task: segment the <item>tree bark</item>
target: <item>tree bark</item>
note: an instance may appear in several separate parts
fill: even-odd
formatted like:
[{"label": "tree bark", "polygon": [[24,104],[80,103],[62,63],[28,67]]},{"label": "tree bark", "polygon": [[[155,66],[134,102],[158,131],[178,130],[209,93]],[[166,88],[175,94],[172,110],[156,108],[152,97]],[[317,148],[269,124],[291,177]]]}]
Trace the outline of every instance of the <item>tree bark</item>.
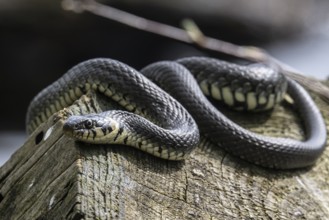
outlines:
[{"label": "tree bark", "polygon": [[[106,109],[105,98],[100,95],[92,93],[84,96],[72,106],[53,116],[33,133],[26,142],[0,170],[0,207],[1,219],[329,219],[329,150],[328,148],[314,166],[304,169],[285,171],[267,169],[254,165],[232,156],[203,138],[199,145],[187,160],[179,162],[162,160],[130,147],[115,145],[90,145],[76,142],[62,134],[63,122],[68,112],[75,111],[82,106],[88,106],[91,112],[98,112]],[[266,113],[257,113],[255,118],[253,114],[227,113],[235,121],[247,128],[259,133],[274,136],[282,136],[300,139],[304,138],[300,120],[291,104],[285,103]],[[314,97],[325,118],[327,125],[329,122],[328,105],[317,97]]]}]

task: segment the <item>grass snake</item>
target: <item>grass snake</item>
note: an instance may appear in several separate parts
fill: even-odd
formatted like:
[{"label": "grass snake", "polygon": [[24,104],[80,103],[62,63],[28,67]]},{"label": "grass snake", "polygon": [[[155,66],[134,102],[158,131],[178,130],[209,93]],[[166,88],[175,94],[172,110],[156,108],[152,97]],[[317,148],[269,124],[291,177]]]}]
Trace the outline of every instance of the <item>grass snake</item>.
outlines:
[{"label": "grass snake", "polygon": [[[250,65],[241,65],[204,57],[193,57],[170,61],[164,61],[151,64],[140,71],[134,69],[116,60],[101,58],[89,60],[79,64],[71,69],[59,79],[39,93],[32,101],[28,109],[26,123],[28,133],[32,133],[38,126],[56,112],[69,106],[83,94],[92,89],[105,95],[126,110],[112,110],[96,114],[78,115],[73,115],[66,120],[63,129],[64,133],[79,141],[104,144],[123,144],[132,146],[162,158],[172,160],[181,160],[187,157],[199,142],[199,132],[230,153],[255,164],[270,168],[285,169],[298,168],[312,165],[324,150],[326,139],[326,128],[320,112],[308,93],[297,83],[291,79],[287,78],[273,68],[262,64]],[[237,110],[263,111],[271,108],[282,100],[286,90],[293,100],[303,120],[306,136],[304,141],[299,141],[287,138],[277,138],[260,135],[243,128],[232,121],[213,106],[206,96],[225,103],[230,107]]]}]

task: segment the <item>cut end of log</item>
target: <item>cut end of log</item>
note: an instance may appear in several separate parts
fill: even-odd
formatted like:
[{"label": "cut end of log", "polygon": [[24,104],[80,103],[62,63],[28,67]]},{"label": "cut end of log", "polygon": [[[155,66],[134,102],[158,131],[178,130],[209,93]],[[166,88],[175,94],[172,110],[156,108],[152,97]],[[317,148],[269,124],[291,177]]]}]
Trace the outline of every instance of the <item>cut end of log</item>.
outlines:
[{"label": "cut end of log", "polygon": [[[102,96],[91,94],[80,99],[77,103],[53,116],[33,132],[25,143],[0,170],[0,211],[2,219],[88,219],[137,219],[241,219],[245,218],[286,219],[325,219],[329,214],[329,150],[327,149],[316,165],[308,169],[293,171],[274,171],[250,164],[228,154],[204,138],[189,158],[182,162],[168,161],[157,158],[127,146],[113,145],[90,145],[77,142],[63,135],[62,127],[66,117],[77,110],[77,106],[84,104],[98,106],[100,112],[104,108]],[[276,136],[284,134],[293,138],[301,138],[300,121],[287,106],[281,105],[273,111],[255,119],[232,113],[231,117],[244,126],[256,132]],[[315,98],[328,123],[329,119],[328,105],[320,99]]]}]

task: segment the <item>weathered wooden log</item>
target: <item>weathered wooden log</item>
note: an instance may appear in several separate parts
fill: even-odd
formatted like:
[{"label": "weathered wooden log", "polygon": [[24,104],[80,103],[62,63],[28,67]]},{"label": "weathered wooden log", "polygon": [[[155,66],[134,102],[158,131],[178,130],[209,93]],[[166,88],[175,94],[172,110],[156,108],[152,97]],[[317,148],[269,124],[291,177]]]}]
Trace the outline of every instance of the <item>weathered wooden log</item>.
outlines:
[{"label": "weathered wooden log", "polygon": [[[78,108],[76,104],[56,114],[34,132],[24,144],[0,170],[0,219],[329,219],[329,150],[328,148],[314,166],[304,169],[285,171],[267,169],[254,165],[232,156],[204,139],[188,159],[180,162],[162,160],[127,146],[109,145],[89,145],[76,142],[62,134],[62,126],[66,113]],[[252,114],[228,113],[235,121],[256,132],[274,136],[283,136],[300,139],[303,137],[300,121],[291,104],[285,103],[266,113],[258,113],[256,117],[251,117]],[[93,93],[82,97],[78,102],[79,106],[86,106],[92,111],[102,111],[105,107],[105,98]],[[315,99],[321,109],[327,123],[329,123],[328,105],[316,96]]]}]

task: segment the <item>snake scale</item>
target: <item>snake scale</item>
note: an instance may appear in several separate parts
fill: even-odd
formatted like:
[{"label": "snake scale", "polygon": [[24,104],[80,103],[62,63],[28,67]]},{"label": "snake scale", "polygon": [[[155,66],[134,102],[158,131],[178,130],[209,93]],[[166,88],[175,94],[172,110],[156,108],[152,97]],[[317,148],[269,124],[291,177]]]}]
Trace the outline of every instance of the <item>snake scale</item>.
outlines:
[{"label": "snake scale", "polygon": [[[71,69],[59,79],[39,93],[32,101],[28,109],[26,124],[28,133],[32,133],[38,126],[56,112],[70,105],[88,91],[92,89],[104,94],[124,109],[112,110],[97,114],[73,115],[68,118],[63,127],[64,133],[79,141],[104,144],[123,144],[132,146],[162,158],[172,160],[181,160],[187,157],[199,142],[199,132],[230,153],[255,164],[265,167],[280,169],[287,169],[298,168],[312,165],[324,150],[326,139],[326,127],[320,112],[309,95],[299,84],[277,72],[275,68],[260,64],[252,65],[241,65],[204,57],[192,57],[171,61],[164,61],[151,64],[140,71],[134,69],[116,60],[101,58],[89,60],[79,64]],[[304,141],[299,141],[287,138],[277,138],[260,135],[243,128],[232,121],[211,104],[207,96],[214,100],[218,100],[237,110],[245,110],[260,111],[269,109],[282,100],[286,90],[293,100],[304,123],[306,137]]]}]

